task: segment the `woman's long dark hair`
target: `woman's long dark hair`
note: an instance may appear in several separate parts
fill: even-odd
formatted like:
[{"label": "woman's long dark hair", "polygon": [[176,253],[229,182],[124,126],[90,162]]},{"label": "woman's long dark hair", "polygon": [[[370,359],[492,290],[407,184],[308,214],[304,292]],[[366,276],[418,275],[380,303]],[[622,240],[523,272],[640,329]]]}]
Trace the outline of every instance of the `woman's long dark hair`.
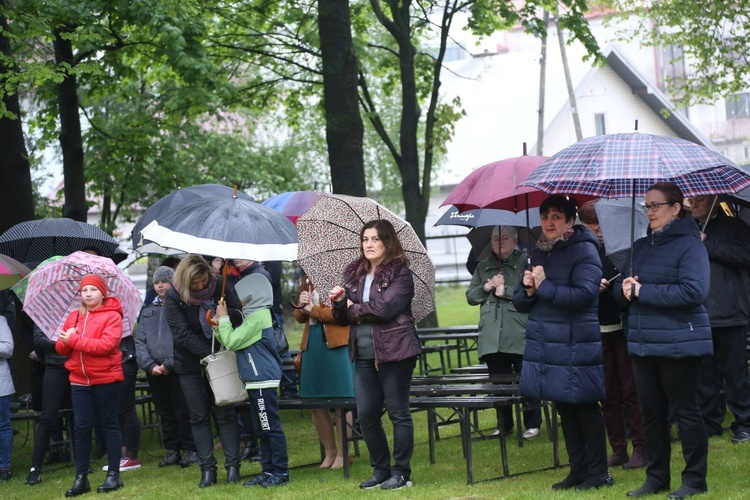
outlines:
[{"label": "woman's long dark hair", "polygon": [[362,242],[365,230],[370,229],[376,229],[378,237],[383,243],[385,248],[383,264],[398,258],[408,264],[408,260],[393,225],[388,220],[382,219],[377,219],[368,222],[363,225],[360,231],[360,259],[366,260],[361,242]]}]

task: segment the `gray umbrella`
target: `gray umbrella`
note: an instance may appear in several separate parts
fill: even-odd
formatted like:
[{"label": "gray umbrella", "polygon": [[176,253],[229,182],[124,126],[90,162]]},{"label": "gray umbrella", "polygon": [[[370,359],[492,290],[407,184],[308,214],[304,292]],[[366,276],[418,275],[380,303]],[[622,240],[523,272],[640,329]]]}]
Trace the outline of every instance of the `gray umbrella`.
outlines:
[{"label": "gray umbrella", "polygon": [[[182,206],[201,199],[221,197],[227,198],[236,193],[234,189],[223,185],[215,184],[201,184],[177,189],[160,199],[148,208],[136,222],[132,230],[131,235],[133,249],[141,253],[168,253],[163,249],[141,239],[141,231],[154,220],[159,220],[172,213],[178,212]],[[236,192],[237,198],[252,200],[249,196],[241,192]]]},{"label": "gray umbrella", "polygon": [[528,209],[528,222],[527,219],[527,210],[521,210],[517,213],[509,210],[493,209],[477,209],[461,212],[454,206],[447,210],[435,224],[435,226],[446,225],[456,225],[466,227],[478,227],[503,225],[514,226],[526,226],[527,222],[532,227],[541,225],[538,209]]},{"label": "gray umbrella", "polygon": [[282,213],[251,200],[230,196],[229,197],[200,199],[182,206],[177,210],[153,221],[142,230],[143,239],[150,240],[162,246],[188,252],[227,258],[263,261],[271,260],[294,261],[297,256],[297,230],[293,223]]},{"label": "gray umbrella", "polygon": [[66,255],[89,248],[96,249],[101,256],[112,257],[118,247],[118,242],[111,236],[99,228],[90,224],[67,218],[48,218],[19,223],[11,227],[0,236],[0,253],[7,255],[21,262],[37,263],[57,255]]},{"label": "gray umbrella", "polygon": [[[631,246],[631,221],[633,217],[633,198],[623,198],[621,199],[600,199],[594,205],[599,222],[606,254],[615,266],[619,269],[623,269],[627,260]],[[646,236],[649,223],[646,214],[638,208],[635,212],[635,223],[634,240]],[[642,207],[644,203],[644,198],[635,198],[635,207]]]}]

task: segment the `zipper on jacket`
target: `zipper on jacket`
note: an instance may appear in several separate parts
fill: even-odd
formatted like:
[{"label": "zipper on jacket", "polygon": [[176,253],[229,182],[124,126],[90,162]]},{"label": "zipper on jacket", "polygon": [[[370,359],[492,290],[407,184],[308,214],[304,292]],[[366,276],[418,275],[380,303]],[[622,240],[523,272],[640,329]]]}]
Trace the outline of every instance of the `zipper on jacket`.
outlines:
[{"label": "zipper on jacket", "polygon": [[693,327],[692,323],[690,322],[688,322],[691,332],[692,331],[694,330]]},{"label": "zipper on jacket", "polygon": [[259,376],[257,368],[252,357],[252,355],[248,352],[247,354],[248,358],[248,362],[249,362],[253,370],[254,374],[257,378],[258,374]]},{"label": "zipper on jacket", "polygon": [[[90,385],[90,379],[86,373],[85,370],[83,359],[83,352],[81,351],[79,355],[80,356],[81,368],[83,374],[86,378],[87,382],[87,385]],[[84,320],[83,331],[81,335],[81,338],[85,336],[87,322],[91,312],[87,312],[86,316]]]}]

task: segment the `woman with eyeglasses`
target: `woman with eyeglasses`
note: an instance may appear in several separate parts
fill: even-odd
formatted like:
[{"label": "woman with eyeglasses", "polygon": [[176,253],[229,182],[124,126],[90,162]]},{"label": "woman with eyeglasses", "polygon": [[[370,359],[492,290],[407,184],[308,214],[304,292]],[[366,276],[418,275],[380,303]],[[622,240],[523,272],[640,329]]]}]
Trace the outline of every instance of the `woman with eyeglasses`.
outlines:
[{"label": "woman with eyeglasses", "polygon": [[599,287],[603,275],[596,235],[584,226],[575,224],[576,208],[574,201],[563,195],[551,195],[539,206],[543,233],[531,254],[532,269],[524,271],[521,284],[515,286],[513,302],[518,311],[529,313],[526,331],[526,340],[519,386],[521,395],[532,399],[554,401],[561,418],[561,424],[571,469],[567,477],[551,486],[553,490],[575,489],[588,490],[611,486],[614,482],[608,470],[605,424],[599,402],[605,398],[602,348],[598,312]]},{"label": "woman with eyeglasses", "polygon": [[[695,220],[685,211],[683,194],[677,184],[666,182],[652,185],[646,194],[644,207],[649,221],[647,236],[636,241],[633,250],[633,275],[615,284],[615,297],[628,307],[625,321],[629,351],[633,364],[635,383],[644,421],[646,444],[646,481],[639,489],[627,493],[631,497],[639,497],[670,490],[670,435],[668,417],[672,405],[679,432],[685,464],[680,488],[668,494],[668,498],[683,498],[708,491],[706,481],[708,441],[706,429],[697,402],[697,391],[702,357],[712,354],[712,340],[709,319],[703,304],[708,297],[710,274],[708,256]],[[624,269],[631,269],[629,260]]]}]

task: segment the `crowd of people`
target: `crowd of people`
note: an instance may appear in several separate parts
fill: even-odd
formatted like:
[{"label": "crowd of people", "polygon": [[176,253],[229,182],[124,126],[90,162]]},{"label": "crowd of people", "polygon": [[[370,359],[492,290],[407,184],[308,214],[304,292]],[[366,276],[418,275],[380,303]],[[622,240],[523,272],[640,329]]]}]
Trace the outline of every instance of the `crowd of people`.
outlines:
[{"label": "crowd of people", "polygon": [[[750,385],[744,351],[750,308],[750,226],[726,212],[715,196],[686,200],[675,183],[657,183],[648,190],[644,207],[649,223],[647,236],[636,241],[622,270],[608,258],[593,202],[578,207],[570,197],[552,194],[539,206],[542,234],[532,249],[521,249],[515,227],[499,226],[492,233],[490,256],[478,263],[466,293],[468,304],[480,306],[478,356],[492,375],[518,373],[520,394],[524,397],[523,438],[534,439],[541,433],[541,400],[557,404],[571,471],[551,488],[587,490],[614,485],[609,468],[646,469],[644,485],[626,494],[634,498],[667,491],[669,498],[684,498],[707,491],[708,436],[721,434],[727,405],[734,417],[732,443],[750,442]],[[75,477],[66,497],[89,492],[90,457],[107,455],[106,478],[96,491],[109,492],[123,487],[121,472],[139,467],[140,423],[134,407],[137,370],[144,371],[160,423],[165,454],[158,466],[200,467],[199,488],[210,487],[218,482],[216,450],[221,448],[226,483],[241,483],[240,466],[246,457],[259,460],[262,472],[243,483],[246,487],[277,487],[290,481],[286,438],[278,408],[284,385],[298,386],[282,369],[282,358],[290,356],[277,341],[282,322],[280,294],[269,271],[259,262],[234,259],[226,269],[222,260],[191,253],[157,268],[134,335],[122,335],[122,307],[100,275],[90,274],[79,280],[81,307],[70,314],[55,341],[48,339],[19,308],[16,322],[30,338],[30,361],[44,366],[32,405],[40,413],[26,485],[39,485],[50,441],[60,434],[58,409],[73,408]],[[383,219],[366,222],[360,230],[360,256],[346,267],[341,286],[319,291],[305,275],[294,303],[294,317],[303,327],[298,398],[355,398],[359,425],[373,472],[359,488],[391,490],[410,486],[414,431],[409,402],[412,378],[421,348],[411,311],[414,283],[408,260],[393,226]],[[8,415],[13,384],[7,360],[13,353],[13,339],[7,319],[0,315],[0,480],[9,479],[12,434]],[[237,374],[247,393],[247,405],[218,404],[204,366],[219,347],[236,353]],[[343,468],[345,453],[335,436],[354,427],[340,418],[342,411],[314,410],[311,417],[324,451],[320,468]],[[676,422],[685,463],[679,487],[674,490],[670,475],[671,423]],[[509,434],[515,426],[510,409],[501,409],[495,434]],[[392,447],[383,426],[383,409],[393,425]]]}]

